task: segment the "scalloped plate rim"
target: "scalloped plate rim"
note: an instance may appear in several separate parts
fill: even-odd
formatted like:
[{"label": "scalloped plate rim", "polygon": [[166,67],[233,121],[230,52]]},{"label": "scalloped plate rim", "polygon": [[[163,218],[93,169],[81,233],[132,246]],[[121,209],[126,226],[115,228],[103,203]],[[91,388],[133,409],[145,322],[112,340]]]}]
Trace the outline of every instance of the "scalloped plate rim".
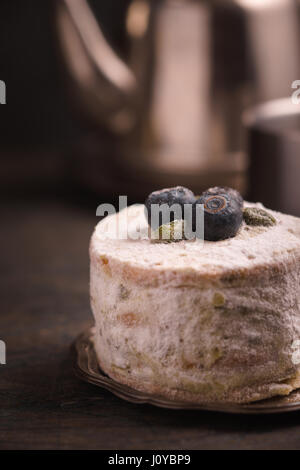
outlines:
[{"label": "scalloped plate rim", "polygon": [[[74,353],[74,371],[77,377],[84,381],[99,387],[105,389],[120,398],[129,402],[137,404],[149,404],[157,407],[169,409],[213,411],[234,414],[270,414],[290,412],[300,410],[300,390],[296,390],[286,397],[276,397],[247,404],[227,403],[189,403],[169,400],[163,397],[144,393],[117,382],[108,376],[102,371],[97,363],[96,356],[91,338],[95,327],[91,327],[79,335],[72,344],[72,349]],[[293,394],[298,397],[293,401]],[[95,363],[91,367],[91,362]]]}]

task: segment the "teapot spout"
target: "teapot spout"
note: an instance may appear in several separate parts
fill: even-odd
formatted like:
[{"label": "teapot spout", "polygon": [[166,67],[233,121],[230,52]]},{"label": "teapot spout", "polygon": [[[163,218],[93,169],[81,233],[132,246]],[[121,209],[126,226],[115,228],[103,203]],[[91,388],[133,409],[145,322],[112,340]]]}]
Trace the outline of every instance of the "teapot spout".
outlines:
[{"label": "teapot spout", "polygon": [[[125,113],[132,115],[133,96],[137,87],[136,79],[130,68],[121,60],[107,41],[96,20],[86,0],[59,0],[58,5],[59,13],[58,17],[59,25],[60,36],[64,52],[70,68],[72,75],[80,89],[84,98],[83,102],[88,106],[89,111],[98,116],[105,124],[114,123],[116,117]],[[132,119],[128,119],[127,126],[128,128]]]}]

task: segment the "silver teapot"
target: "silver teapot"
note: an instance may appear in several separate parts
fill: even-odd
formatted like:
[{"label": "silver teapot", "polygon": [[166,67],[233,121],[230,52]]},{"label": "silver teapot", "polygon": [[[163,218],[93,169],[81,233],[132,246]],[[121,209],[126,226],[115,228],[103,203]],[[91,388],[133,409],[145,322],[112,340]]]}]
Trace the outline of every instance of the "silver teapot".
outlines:
[{"label": "silver teapot", "polygon": [[299,4],[297,0],[131,0],[126,15],[126,34],[129,42],[128,57],[122,59],[108,42],[87,0],[57,0],[57,22],[61,46],[78,99],[86,111],[101,128],[107,129],[115,145],[115,165],[124,176],[140,186],[154,188],[182,184],[198,191],[211,185],[229,185],[244,191],[247,165],[245,138],[241,115],[248,106],[291,94],[291,83],[300,77]]}]

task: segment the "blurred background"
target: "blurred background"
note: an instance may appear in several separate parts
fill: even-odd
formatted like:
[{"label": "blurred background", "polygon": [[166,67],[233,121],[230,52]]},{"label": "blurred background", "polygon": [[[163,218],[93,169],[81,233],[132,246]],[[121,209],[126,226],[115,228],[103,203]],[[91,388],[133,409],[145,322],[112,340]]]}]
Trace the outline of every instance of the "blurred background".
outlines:
[{"label": "blurred background", "polygon": [[71,202],[85,201],[95,208],[103,200],[113,200],[118,194],[128,194],[130,202],[141,201],[154,189],[180,184],[188,186],[197,193],[212,185],[228,185],[238,189],[248,198],[261,201],[272,208],[300,215],[299,117],[300,107],[292,103],[292,83],[300,77],[300,2],[296,0],[117,0],[25,0],[2,0],[0,10],[0,79],[6,82],[8,103],[0,108],[1,194],[5,197],[62,198]]},{"label": "blurred background", "polygon": [[[0,8],[0,74],[6,85],[6,106],[0,106],[0,119],[1,191],[3,197],[54,198],[63,197],[78,199],[89,197],[89,188],[75,186],[75,152],[83,138],[88,141],[94,130],[86,123],[69,93],[69,84],[66,78],[66,72],[60,49],[57,30],[56,3],[51,0],[41,2],[37,0],[17,1],[2,0]],[[109,25],[108,30],[114,32],[119,36],[120,24],[113,10],[118,3],[122,11],[122,1],[115,0],[113,9],[110,1],[106,3],[105,8],[101,8],[104,2],[97,2],[105,23]],[[82,194],[77,198],[77,194],[82,190]]]}]

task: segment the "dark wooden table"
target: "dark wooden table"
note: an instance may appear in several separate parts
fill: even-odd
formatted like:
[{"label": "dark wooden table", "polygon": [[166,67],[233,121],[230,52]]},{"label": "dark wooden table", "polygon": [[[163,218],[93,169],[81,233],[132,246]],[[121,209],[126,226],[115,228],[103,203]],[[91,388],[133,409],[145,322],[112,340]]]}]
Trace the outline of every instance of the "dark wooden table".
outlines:
[{"label": "dark wooden table", "polygon": [[70,351],[70,344],[81,331],[92,323],[88,293],[88,243],[93,227],[97,221],[94,211],[61,203],[2,203],[0,236],[1,258],[1,292],[0,337],[7,345],[7,365],[0,365],[0,449],[227,449],[287,449],[300,448],[300,413],[259,417],[251,416],[233,416],[208,412],[188,412],[163,410],[148,406],[134,405],[124,402],[107,392],[80,381],[73,375]]}]

